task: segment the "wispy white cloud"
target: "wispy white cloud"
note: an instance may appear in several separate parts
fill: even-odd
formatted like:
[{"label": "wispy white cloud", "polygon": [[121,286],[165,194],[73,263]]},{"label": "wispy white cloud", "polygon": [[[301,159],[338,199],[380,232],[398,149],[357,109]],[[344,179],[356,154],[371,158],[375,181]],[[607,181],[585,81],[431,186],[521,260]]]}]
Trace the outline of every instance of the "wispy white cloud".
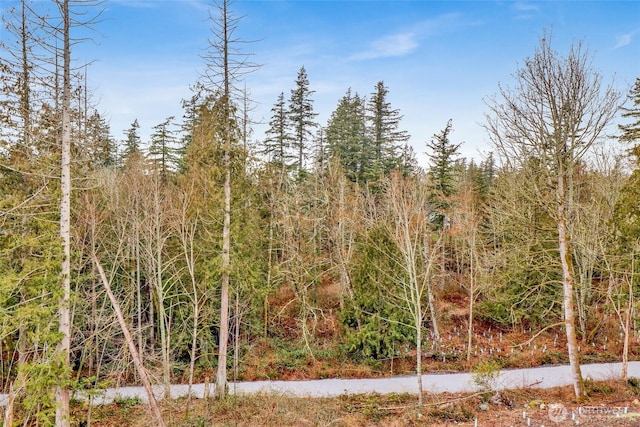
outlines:
[{"label": "wispy white cloud", "polygon": [[513,6],[515,10],[523,12],[535,12],[539,11],[539,6],[536,4],[531,3],[527,2],[517,1],[519,2],[515,2]]},{"label": "wispy white cloud", "polygon": [[[119,6],[127,7],[137,9],[158,9],[163,7],[164,1],[154,0],[109,0],[109,3],[117,4]],[[206,11],[212,8],[212,3],[205,0],[180,0],[180,6],[189,7],[196,10]]]},{"label": "wispy white cloud", "polygon": [[151,8],[155,8],[159,5],[157,1],[149,0],[111,0],[111,2],[119,5],[124,6],[135,8],[147,9]]},{"label": "wispy white cloud", "polygon": [[426,38],[452,31],[466,24],[460,21],[460,15],[456,13],[448,13],[432,19],[419,22],[410,27],[401,31],[381,36],[370,43],[367,49],[361,52],[354,54],[349,57],[350,60],[364,60],[381,58],[405,56],[416,50],[420,45],[420,41]]},{"label": "wispy white cloud", "polygon": [[512,7],[515,14],[516,19],[530,19],[534,17],[540,10],[539,6],[540,5],[524,1],[518,1],[513,3]]},{"label": "wispy white cloud", "polygon": [[638,34],[639,31],[640,33],[640,28],[625,34],[623,34],[616,36],[616,43],[613,49],[617,49],[628,45],[632,43],[634,36]]},{"label": "wispy white cloud", "polygon": [[351,56],[350,59],[355,60],[360,60],[403,56],[408,54],[415,50],[419,45],[416,33],[410,32],[403,32],[401,33],[393,34],[384,36],[372,42],[369,49],[363,52]]}]

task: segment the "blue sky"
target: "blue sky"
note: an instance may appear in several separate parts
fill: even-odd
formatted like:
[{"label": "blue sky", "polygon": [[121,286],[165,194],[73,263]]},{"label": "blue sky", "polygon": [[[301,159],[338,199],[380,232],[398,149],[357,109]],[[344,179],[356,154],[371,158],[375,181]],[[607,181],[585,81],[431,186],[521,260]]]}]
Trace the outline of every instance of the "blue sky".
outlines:
[{"label": "blue sky", "polygon": [[[553,48],[563,55],[572,43],[582,40],[593,56],[593,67],[602,73],[606,82],[615,76],[615,85],[625,93],[640,74],[640,1],[323,1],[238,1],[231,6],[234,13],[242,17],[237,34],[245,40],[256,40],[244,47],[262,67],[247,77],[247,87],[256,104],[252,116],[253,120],[266,122],[279,93],[284,91],[287,99],[301,65],[305,65],[314,95],[317,120],[323,125],[348,88],[368,97],[378,81],[383,80],[389,89],[389,102],[403,114],[402,128],[408,131],[421,164],[425,165],[425,142],[441,130],[449,119],[453,120],[452,142],[463,142],[462,155],[477,158],[490,149],[482,124],[487,109],[483,100],[497,92],[499,83],[507,84],[523,60],[532,54],[544,29],[553,31]],[[171,115],[181,116],[180,100],[191,96],[189,86],[197,80],[203,68],[202,54],[210,34],[210,24],[207,20],[208,3],[203,0],[110,0],[104,4],[103,20],[97,27],[96,43],[77,45],[76,55],[83,60],[97,60],[89,67],[89,79],[100,109],[110,119],[113,135],[120,140],[134,118],[139,120],[143,137],[148,137],[152,127]],[[262,139],[265,125],[256,125],[253,139]]]}]

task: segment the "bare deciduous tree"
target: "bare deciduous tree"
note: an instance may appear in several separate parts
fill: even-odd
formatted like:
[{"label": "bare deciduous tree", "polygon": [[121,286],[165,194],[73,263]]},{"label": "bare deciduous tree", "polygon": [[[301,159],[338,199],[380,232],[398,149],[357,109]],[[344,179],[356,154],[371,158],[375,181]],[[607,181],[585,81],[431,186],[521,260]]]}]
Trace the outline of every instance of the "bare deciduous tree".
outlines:
[{"label": "bare deciduous tree", "polygon": [[474,305],[482,285],[478,280],[480,268],[480,223],[482,219],[480,212],[480,198],[473,185],[468,183],[460,188],[456,194],[451,197],[451,224],[449,232],[460,244],[460,264],[465,272],[466,279],[463,285],[467,290],[469,295],[467,341],[467,363],[471,359],[473,339],[473,327]]},{"label": "bare deciduous tree", "polygon": [[419,392],[419,404],[422,405],[422,355],[423,325],[428,315],[434,320],[435,312],[432,295],[432,272],[440,253],[441,237],[433,238],[428,217],[433,213],[428,202],[428,191],[423,177],[405,178],[398,173],[393,173],[385,187],[385,214],[384,223],[400,254],[399,259],[395,260],[403,271],[402,277],[398,279],[398,288],[397,297],[400,301],[400,305],[410,313],[416,333],[415,343],[416,347],[416,370]]},{"label": "bare deciduous tree", "polygon": [[152,387],[144,368],[142,360],[136,348],[135,343],[124,318],[120,305],[114,295],[111,288],[110,282],[100,262],[94,253],[91,258],[95,264],[104,287],[111,303],[124,336],[133,360],[148,398],[149,406],[156,420],[158,427],[163,427],[166,425],[164,421],[160,410],[154,395]]},{"label": "bare deciduous tree", "polygon": [[[567,338],[567,346],[575,394],[580,397],[584,394],[583,381],[580,368],[575,324],[574,295],[575,276],[571,245],[571,227],[574,220],[574,176],[575,168],[595,142],[599,140],[615,115],[620,96],[611,85],[603,87],[601,75],[590,67],[590,55],[582,49],[581,43],[572,46],[566,57],[559,56],[551,47],[550,34],[544,34],[533,56],[526,59],[523,66],[515,73],[515,84],[513,88],[501,86],[498,95],[488,101],[489,111],[486,126],[491,139],[503,161],[513,167],[527,170],[545,180],[531,179],[532,185],[543,182],[536,190],[538,201],[554,220],[557,227],[558,248],[562,271],[564,322]],[[546,195],[552,195],[552,201],[547,200]]]}]

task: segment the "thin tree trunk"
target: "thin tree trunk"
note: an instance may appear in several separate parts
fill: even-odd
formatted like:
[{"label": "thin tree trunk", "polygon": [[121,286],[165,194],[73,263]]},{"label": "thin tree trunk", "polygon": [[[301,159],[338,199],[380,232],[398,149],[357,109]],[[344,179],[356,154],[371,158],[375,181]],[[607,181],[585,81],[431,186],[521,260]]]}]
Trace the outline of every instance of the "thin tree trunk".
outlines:
[{"label": "thin tree trunk", "polygon": [[230,201],[231,197],[230,186],[230,176],[229,153],[225,153],[226,176],[224,187],[224,212],[223,235],[222,263],[220,321],[219,343],[218,356],[218,363],[216,379],[215,394],[217,398],[225,397],[227,386],[227,371],[226,371],[229,330],[229,279],[230,257]]},{"label": "thin tree trunk", "polygon": [[628,376],[628,358],[630,341],[631,329],[630,331],[633,306],[633,296],[632,281],[629,281],[629,301],[625,318],[624,325],[624,337],[622,357],[622,378],[626,380]]},{"label": "thin tree trunk", "polygon": [[470,257],[469,264],[470,262],[469,283],[469,296],[470,300],[469,302],[468,325],[467,348],[467,362],[469,362],[471,357],[471,353],[473,330],[473,319],[475,296],[475,265],[474,261],[475,239],[475,230],[470,230],[472,234],[469,244],[470,248]]},{"label": "thin tree trunk", "polygon": [[[440,339],[439,325],[436,314],[435,303],[435,299],[433,291],[433,287],[430,278],[427,277],[426,282],[427,297],[428,303],[429,313],[433,330],[434,338],[436,342]],[[424,274],[428,275],[431,264],[430,246],[428,233],[426,233],[424,239],[424,258],[427,263],[427,270]],[[444,242],[441,234],[441,241],[444,246]]]},{"label": "thin tree trunk", "polygon": [[563,282],[563,299],[564,317],[567,340],[567,347],[574,390],[576,397],[580,398],[584,396],[584,386],[579,361],[578,346],[575,325],[575,316],[573,296],[573,285],[574,281],[573,266],[570,247],[570,238],[567,233],[566,216],[566,211],[564,185],[564,179],[561,174],[558,183],[558,216],[557,220],[559,251],[561,259]]},{"label": "thin tree trunk", "polygon": [[60,223],[60,233],[62,241],[62,255],[61,268],[62,290],[59,302],[59,331],[61,338],[58,348],[59,363],[61,363],[63,369],[61,383],[56,388],[56,427],[68,427],[70,422],[69,403],[69,391],[66,381],[69,374],[68,370],[70,365],[70,277],[70,234],[71,214],[70,210],[71,198],[71,128],[70,101],[71,93],[70,70],[70,25],[69,0],[64,0],[58,4],[63,19],[63,76],[62,109],[61,167],[61,188]]},{"label": "thin tree trunk", "polygon": [[15,395],[13,387],[13,383],[11,383],[9,387],[9,391],[5,408],[4,419],[3,426],[7,426],[9,427],[13,426],[13,416],[14,412],[13,411]]},{"label": "thin tree trunk", "polygon": [[189,378],[186,409],[187,415],[189,412],[194,376],[196,358],[200,310],[200,295],[199,297],[195,273],[194,236],[196,231],[198,220],[194,219],[193,224],[188,224],[187,217],[187,205],[185,201],[183,208],[183,212],[178,224],[179,234],[181,238],[183,252],[191,284],[191,289],[193,305],[193,316],[192,337],[189,370]]},{"label": "thin tree trunk", "polygon": [[[273,266],[273,251],[274,229],[274,221],[272,217],[270,217],[269,222],[269,235],[268,258],[268,268],[266,281],[267,289],[270,290],[272,285],[271,282]],[[268,334],[268,317],[269,307],[268,294],[265,294],[263,304],[263,337],[266,341]],[[275,208],[271,208],[272,212],[275,212]]]},{"label": "thin tree trunk", "polygon": [[195,364],[197,348],[197,337],[199,322],[199,312],[198,295],[197,297],[195,286],[194,287],[194,311],[193,316],[194,316],[192,332],[191,355],[190,359],[189,372],[189,378],[187,402],[187,413],[189,406],[194,377]]},{"label": "thin tree trunk", "polygon": [[111,302],[119,324],[128,346],[135,366],[137,370],[144,388],[147,394],[149,406],[155,418],[158,427],[165,427],[166,425],[163,419],[149,380],[143,365],[142,360],[136,348],[134,340],[127,326],[119,304],[113,293],[108,279],[100,263],[94,253],[93,259],[98,271],[108,296]]},{"label": "thin tree trunk", "polygon": [[621,376],[625,381],[628,377],[628,359],[631,331],[631,320],[633,317],[634,300],[633,287],[633,282],[635,266],[634,261],[636,256],[632,255],[632,274],[628,281],[628,305],[627,310],[623,324],[623,330],[624,336],[622,358],[622,369]]},{"label": "thin tree trunk", "polygon": [[162,256],[163,242],[161,218],[162,212],[160,188],[162,176],[160,179],[156,178],[154,199],[155,219],[154,217],[155,245],[155,272],[154,270],[158,309],[158,316],[162,358],[164,394],[166,399],[170,397],[171,372],[170,359],[170,329],[164,304],[165,297],[164,293],[162,273],[162,265],[163,261]]},{"label": "thin tree trunk", "polygon": [[[239,356],[239,350],[240,344],[239,340],[240,332],[240,319],[239,296],[237,291],[235,295],[235,299],[234,334],[234,354],[233,367],[234,371],[233,378],[234,383],[236,383],[238,378]],[[235,389],[234,392],[235,395]]]},{"label": "thin tree trunk", "polygon": [[[144,344],[143,337],[144,339],[143,317],[142,312],[143,308],[142,297],[141,265],[140,250],[140,227],[138,222],[139,220],[139,208],[138,204],[139,200],[139,195],[136,189],[135,200],[135,206],[134,213],[135,217],[134,222],[135,227],[134,236],[134,243],[135,269],[136,267],[135,276],[135,282],[137,302],[137,319],[138,329],[137,333],[138,343],[138,350],[142,359],[144,359]],[[150,303],[152,304],[152,299]]]},{"label": "thin tree trunk", "polygon": [[422,333],[421,316],[420,314],[416,320],[416,370],[418,385],[418,403],[421,408],[423,401],[423,392],[422,369],[421,365],[422,359]]},{"label": "thin tree trunk", "polygon": [[231,114],[230,83],[229,54],[229,37],[227,0],[224,0],[222,6],[222,35],[223,39],[222,48],[223,75],[224,119],[224,152],[223,161],[225,173],[224,190],[224,207],[221,264],[221,294],[218,363],[216,378],[215,395],[219,399],[226,395],[227,383],[227,372],[226,368],[229,331],[229,285],[230,263],[230,225],[231,203]]}]

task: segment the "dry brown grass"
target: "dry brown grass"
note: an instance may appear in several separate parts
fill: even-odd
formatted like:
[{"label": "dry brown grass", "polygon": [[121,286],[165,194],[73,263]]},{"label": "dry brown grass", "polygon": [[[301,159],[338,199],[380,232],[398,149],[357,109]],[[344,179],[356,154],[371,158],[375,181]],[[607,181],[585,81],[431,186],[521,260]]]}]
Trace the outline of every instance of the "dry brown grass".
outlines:
[{"label": "dry brown grass", "polygon": [[[185,399],[162,402],[163,414],[171,427],[201,426],[363,426],[474,426],[477,417],[479,427],[526,426],[527,417],[531,426],[574,426],[572,421],[556,424],[550,423],[547,409],[541,409],[539,403],[561,402],[571,410],[578,407],[571,386],[548,390],[520,390],[501,392],[501,399],[478,395],[425,395],[425,405],[419,410],[416,406],[416,397],[408,395],[370,395],[348,396],[332,399],[310,399],[271,395],[256,395],[230,398],[224,401],[192,400],[188,412]],[[338,289],[335,284],[324,283],[318,293],[319,301],[323,301],[323,310],[315,327],[318,333],[313,345],[313,355],[307,352],[301,342],[294,295],[289,288],[283,287],[270,298],[269,338],[252,338],[244,347],[239,380],[343,378],[360,378],[415,373],[415,350],[408,349],[401,357],[369,363],[360,363],[354,358],[346,357],[339,349],[340,328],[336,310]],[[502,369],[566,363],[564,335],[560,328],[550,329],[531,339],[536,332],[522,326],[514,330],[501,330],[481,321],[475,323],[474,352],[471,362],[466,361],[462,349],[466,340],[466,296],[460,292],[449,291],[448,295],[441,295],[439,311],[442,315],[443,338],[435,350],[427,348],[423,360],[424,372],[471,371],[480,363],[493,359]],[[153,420],[143,405],[111,405],[92,409],[92,425],[99,427],[153,426]],[[592,338],[591,342],[582,342],[581,362],[620,361],[621,344],[616,328],[608,320]],[[640,392],[625,383],[612,381],[607,383],[588,383],[589,396],[581,405],[631,405]],[[591,417],[580,419],[580,426],[604,427],[609,426],[640,427],[640,419]],[[74,415],[76,426],[87,418],[88,408],[77,407]],[[204,369],[197,375],[200,382],[206,376],[213,378],[215,372]],[[640,358],[640,347],[633,344],[630,357],[634,359]],[[480,406],[488,400],[488,408]],[[640,411],[639,407],[630,406],[633,410]]]},{"label": "dry brown grass", "polygon": [[[631,413],[640,411],[640,406],[634,406],[633,400],[638,399],[637,390],[624,381],[610,381],[603,383],[591,383],[587,385],[589,396],[581,403],[575,402],[571,386],[546,390],[525,389],[502,392],[498,395],[462,394],[425,395],[422,408],[416,407],[416,397],[411,395],[357,395],[334,398],[298,398],[276,395],[256,395],[237,397],[231,396],[223,401],[207,400],[192,400],[188,413],[185,399],[162,402],[162,410],[168,425],[174,427],[221,426],[243,426],[248,427],[271,426],[340,426],[344,427],[367,426],[473,426],[476,420],[481,427],[526,426],[528,417],[530,426],[574,426],[575,422],[568,417],[565,421],[556,424],[550,421],[547,407],[550,403],[561,402],[570,410],[577,411],[578,406],[628,406]],[[122,405],[110,405],[93,409],[92,425],[98,427],[153,427],[153,421],[143,404],[128,408]],[[635,418],[630,415],[619,418],[608,416],[585,416],[579,419],[581,426],[602,427],[608,426],[635,427],[640,426],[640,413]],[[76,408],[74,415],[78,423],[86,414],[86,408]]]}]

